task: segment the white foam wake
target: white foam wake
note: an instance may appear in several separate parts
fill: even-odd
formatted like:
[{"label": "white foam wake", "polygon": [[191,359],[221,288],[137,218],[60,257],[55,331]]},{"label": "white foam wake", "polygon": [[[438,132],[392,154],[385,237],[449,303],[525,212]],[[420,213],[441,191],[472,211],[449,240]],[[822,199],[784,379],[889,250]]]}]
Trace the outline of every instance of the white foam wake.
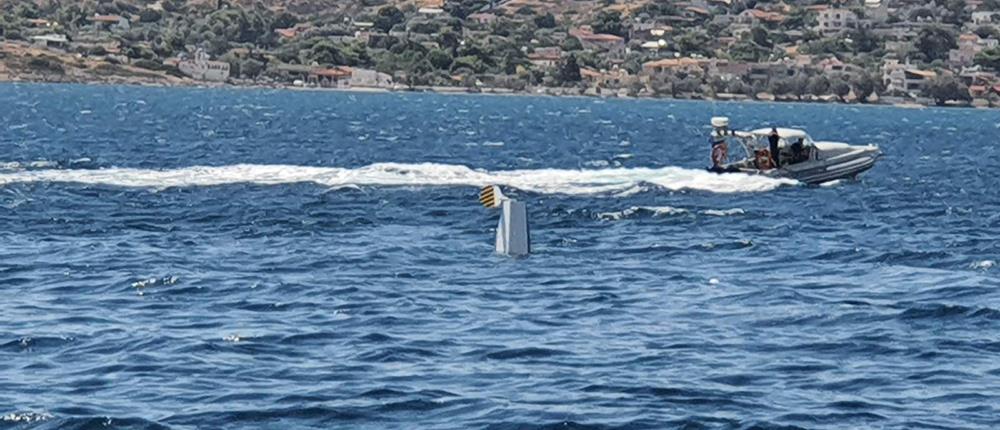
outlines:
[{"label": "white foam wake", "polygon": [[532,192],[582,195],[591,194],[618,193],[629,190],[641,183],[653,184],[670,190],[698,190],[723,193],[768,191],[785,184],[796,184],[793,180],[738,174],[715,174],[707,171],[675,167],[653,168],[617,168],[586,170],[558,169],[543,169],[496,171],[475,170],[465,166],[429,163],[415,164],[391,163],[378,163],[358,168],[316,167],[285,165],[261,165],[243,164],[223,166],[199,166],[161,170],[128,168],[19,170],[0,174],[0,185],[36,182],[49,182],[159,189],[174,187],[192,187],[244,183],[271,185],[309,182],[331,187],[353,186],[482,186],[488,184],[498,184]]}]

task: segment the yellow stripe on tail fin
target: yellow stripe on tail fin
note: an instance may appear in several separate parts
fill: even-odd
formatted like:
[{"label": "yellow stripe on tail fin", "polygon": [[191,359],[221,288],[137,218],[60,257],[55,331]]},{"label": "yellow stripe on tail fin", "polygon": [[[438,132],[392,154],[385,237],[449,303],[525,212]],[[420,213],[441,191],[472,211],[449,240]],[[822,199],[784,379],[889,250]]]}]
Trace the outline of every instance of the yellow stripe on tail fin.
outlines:
[{"label": "yellow stripe on tail fin", "polygon": [[479,196],[479,200],[482,205],[487,208],[494,208],[499,207],[504,197],[496,185],[487,185],[481,189]]}]

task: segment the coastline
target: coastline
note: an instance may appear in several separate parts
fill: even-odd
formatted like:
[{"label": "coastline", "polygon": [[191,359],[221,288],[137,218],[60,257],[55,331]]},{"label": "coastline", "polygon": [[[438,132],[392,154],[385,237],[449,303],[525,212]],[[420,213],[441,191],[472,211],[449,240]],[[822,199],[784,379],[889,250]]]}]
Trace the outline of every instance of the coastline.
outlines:
[{"label": "coastline", "polygon": [[688,97],[631,96],[623,95],[600,95],[580,93],[556,93],[547,92],[485,89],[478,91],[472,91],[464,87],[435,87],[425,86],[397,89],[373,87],[322,87],[300,86],[289,84],[273,84],[217,83],[187,79],[179,79],[175,81],[154,81],[131,77],[119,77],[97,80],[75,79],[35,79],[20,77],[13,78],[0,74],[0,84],[34,84],[38,85],[53,84],[100,86],[131,86],[159,88],[216,89],[245,90],[275,90],[305,92],[337,92],[367,94],[388,94],[425,93],[442,95],[512,97],[538,97],[577,98],[603,100],[681,101],[696,101],[727,103],[741,103],[822,105],[852,107],[890,107],[902,109],[925,109],[932,108],[959,109],[1000,109],[1000,106],[947,105],[943,106],[915,103],[892,103],[878,102],[872,103],[778,99],[770,100],[750,98],[735,99],[725,98],[716,98],[708,96]]},{"label": "coastline", "polygon": [[849,102],[828,97],[798,97],[766,95],[762,97],[727,94],[723,97],[694,93],[684,94],[680,97],[649,95],[627,95],[621,90],[574,87],[529,87],[521,90],[486,87],[472,88],[461,86],[365,87],[353,86],[325,87],[273,82],[252,82],[231,79],[224,82],[216,82],[195,80],[167,67],[157,70],[142,68],[129,64],[108,62],[62,51],[9,42],[0,43],[0,83],[15,83],[101,85],[128,85],[152,87],[253,89],[262,90],[325,91],[368,93],[418,92],[440,94],[507,96],[562,97],[633,100],[681,100],[727,102],[792,103],[855,106],[893,106],[901,108],[956,107],[991,109],[996,107],[968,105],[939,105],[911,100],[895,100],[885,97],[873,103]]}]

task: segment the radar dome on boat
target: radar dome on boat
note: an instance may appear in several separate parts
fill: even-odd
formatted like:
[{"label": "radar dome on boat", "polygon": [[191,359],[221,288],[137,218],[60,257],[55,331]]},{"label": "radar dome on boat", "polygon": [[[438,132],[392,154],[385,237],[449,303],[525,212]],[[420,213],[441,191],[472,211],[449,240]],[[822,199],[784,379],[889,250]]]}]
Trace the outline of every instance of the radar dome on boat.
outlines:
[{"label": "radar dome on boat", "polygon": [[729,127],[729,117],[711,117],[711,126],[717,128]]}]

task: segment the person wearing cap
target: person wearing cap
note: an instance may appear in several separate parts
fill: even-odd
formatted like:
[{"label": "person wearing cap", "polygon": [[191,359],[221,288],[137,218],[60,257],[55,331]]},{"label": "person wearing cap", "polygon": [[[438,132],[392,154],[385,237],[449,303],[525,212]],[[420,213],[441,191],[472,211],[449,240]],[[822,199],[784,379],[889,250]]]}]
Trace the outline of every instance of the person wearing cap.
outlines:
[{"label": "person wearing cap", "polygon": [[711,150],[711,155],[712,167],[708,169],[713,172],[720,173],[738,171],[738,169],[733,166],[725,167],[725,165],[728,161],[728,145],[724,136],[720,131],[710,136]]},{"label": "person wearing cap", "polygon": [[776,168],[780,168],[779,151],[779,147],[780,137],[776,128],[772,128],[770,135],[768,136],[769,144],[769,149],[772,160],[772,165]]}]

